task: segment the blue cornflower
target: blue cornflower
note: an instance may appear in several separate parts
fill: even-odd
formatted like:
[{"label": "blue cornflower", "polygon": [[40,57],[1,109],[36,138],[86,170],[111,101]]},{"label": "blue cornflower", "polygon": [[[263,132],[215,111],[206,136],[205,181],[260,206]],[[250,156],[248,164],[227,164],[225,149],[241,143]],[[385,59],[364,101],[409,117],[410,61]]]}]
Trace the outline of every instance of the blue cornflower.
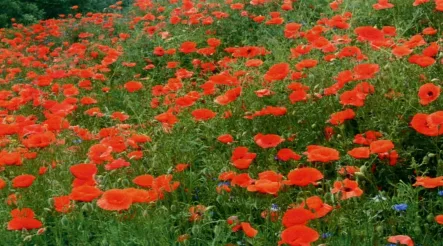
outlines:
[{"label": "blue cornflower", "polygon": [[332,233],[328,232],[324,233],[322,233],[321,237],[323,238],[321,239],[325,239],[328,238],[332,236]]},{"label": "blue cornflower", "polygon": [[272,204],[271,207],[271,211],[276,212],[274,211],[279,211],[280,210],[278,205],[276,204]]},{"label": "blue cornflower", "polygon": [[443,190],[439,190],[441,191],[438,191],[438,195],[441,196],[443,196]]},{"label": "blue cornflower", "polygon": [[82,143],[82,139],[74,139],[73,142],[74,144],[78,144]]},{"label": "blue cornflower", "polygon": [[401,204],[397,204],[393,206],[393,209],[397,211],[406,211],[406,210],[408,206],[408,205],[403,203]]},{"label": "blue cornflower", "polygon": [[223,186],[221,185],[225,185],[230,186],[230,182],[228,181],[223,181],[225,182],[220,182],[218,183],[218,187]]}]

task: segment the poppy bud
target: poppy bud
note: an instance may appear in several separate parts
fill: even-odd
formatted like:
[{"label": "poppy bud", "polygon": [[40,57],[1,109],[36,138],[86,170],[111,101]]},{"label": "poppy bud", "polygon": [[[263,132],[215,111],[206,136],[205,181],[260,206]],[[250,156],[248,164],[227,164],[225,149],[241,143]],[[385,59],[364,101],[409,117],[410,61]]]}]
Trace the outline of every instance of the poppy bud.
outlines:
[{"label": "poppy bud", "polygon": [[67,217],[65,216],[64,215],[60,221],[63,226],[67,226],[69,222],[68,221]]},{"label": "poppy bud", "polygon": [[364,173],[360,172],[355,172],[355,175],[359,177],[365,177]]},{"label": "poppy bud", "polygon": [[421,228],[419,226],[415,226],[413,230],[415,234],[419,235],[423,232],[421,232]]},{"label": "poppy bud", "polygon": [[23,240],[24,242],[31,241],[33,236],[31,235],[24,237]]},{"label": "poppy bud", "polygon": [[364,173],[363,174],[367,172],[367,167],[364,165],[363,164],[360,168],[360,173]]},{"label": "poppy bud", "polygon": [[426,217],[427,221],[431,223],[434,222],[434,216],[432,213],[430,214]]},{"label": "poppy bud", "polygon": [[433,153],[429,153],[426,155],[430,158],[434,157],[437,155]]},{"label": "poppy bud", "polygon": [[380,225],[376,227],[376,231],[381,234],[382,234],[384,230],[383,226]]}]

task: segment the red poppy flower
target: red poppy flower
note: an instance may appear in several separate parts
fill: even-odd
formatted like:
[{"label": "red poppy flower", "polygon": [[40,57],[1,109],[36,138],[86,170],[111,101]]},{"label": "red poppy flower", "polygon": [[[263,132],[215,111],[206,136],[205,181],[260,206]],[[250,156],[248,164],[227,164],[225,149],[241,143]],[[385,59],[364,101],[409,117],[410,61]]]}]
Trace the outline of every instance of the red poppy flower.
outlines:
[{"label": "red poppy flower", "polygon": [[245,188],[249,185],[253,183],[254,181],[249,175],[248,173],[242,173],[244,174],[239,174],[233,177],[231,181],[231,185],[234,186],[238,185],[239,186],[243,188]]},{"label": "red poppy flower", "polygon": [[132,181],[132,182],[140,186],[145,188],[149,188],[152,187],[155,178],[154,177],[154,176],[147,174],[143,175],[142,175],[135,177]]},{"label": "red poppy flower", "polygon": [[281,235],[282,241],[280,242],[287,244],[291,246],[302,246],[300,245],[307,246],[312,244],[310,243],[317,241],[319,237],[320,236],[318,232],[304,225],[295,225],[284,230]]},{"label": "red poppy flower", "polygon": [[124,86],[127,91],[131,93],[134,92],[135,92],[142,89],[143,88],[143,84],[140,82],[135,81],[131,81],[126,83],[125,84]]},{"label": "red poppy flower", "polygon": [[288,75],[290,69],[289,64],[285,63],[280,63],[272,66],[266,73],[264,77],[265,80],[269,82],[272,82],[282,80]]},{"label": "red poppy flower", "polygon": [[273,134],[268,134],[264,135],[260,133],[256,135],[255,134],[254,139],[255,143],[259,146],[263,148],[272,148],[277,146],[284,141],[285,141],[285,139],[280,137],[280,136]]},{"label": "red poppy flower", "polygon": [[222,134],[224,135],[220,135],[217,139],[219,142],[227,144],[230,143],[232,143],[234,140],[232,136],[233,135],[227,134]]},{"label": "red poppy flower", "polygon": [[389,151],[393,149],[394,148],[394,144],[389,140],[379,140],[371,142],[370,147],[371,154],[372,153],[384,153]]},{"label": "red poppy flower", "polygon": [[12,230],[24,230],[22,229],[28,230],[41,228],[43,225],[40,221],[34,218],[35,214],[32,210],[33,209],[25,208],[20,209],[15,209],[11,211],[12,220],[8,222],[7,230]]},{"label": "red poppy flower", "polygon": [[306,167],[302,168],[298,168],[289,172],[287,176],[288,180],[284,182],[287,185],[307,186],[310,184],[316,185],[319,180],[323,179],[323,174],[318,170],[314,168],[309,167]]},{"label": "red poppy flower", "polygon": [[314,212],[315,218],[319,218],[323,217],[332,211],[332,206],[329,205],[324,203],[323,202],[321,198],[317,196],[313,196],[306,199],[306,204],[308,208]]},{"label": "red poppy flower", "polygon": [[36,178],[35,176],[27,174],[23,174],[25,175],[20,175],[15,177],[12,181],[12,184],[14,188],[26,188],[32,185],[34,181]]},{"label": "red poppy flower", "polygon": [[266,179],[258,179],[260,180],[256,180],[254,184],[249,185],[247,188],[248,191],[253,192],[257,192],[257,191],[264,194],[269,194],[276,195],[280,189],[281,188],[281,184],[282,183],[273,181]]},{"label": "red poppy flower", "polygon": [[110,189],[112,190],[105,191],[99,200],[97,200],[97,205],[101,208],[105,210],[112,211],[116,211],[125,210],[129,209],[132,204],[132,196],[128,194],[125,190],[119,189]]},{"label": "red poppy flower", "polygon": [[337,172],[341,175],[351,175],[351,176],[355,174],[356,172],[360,172],[360,168],[355,166],[345,166],[343,167]]},{"label": "red poppy flower", "polygon": [[370,148],[366,147],[357,147],[359,148],[355,148],[347,152],[348,154],[349,155],[357,159],[366,159],[370,157]]},{"label": "red poppy flower", "polygon": [[435,217],[435,221],[439,224],[443,225],[443,215],[438,215]]},{"label": "red poppy flower", "polygon": [[216,115],[216,113],[208,109],[196,109],[191,113],[195,120],[198,121],[205,121],[214,118]]},{"label": "red poppy flower", "polygon": [[301,158],[301,156],[296,153],[292,150],[288,148],[283,148],[285,149],[280,149],[277,154],[278,159],[284,161],[288,161],[292,159],[293,160],[300,160]]},{"label": "red poppy flower", "polygon": [[195,42],[187,41],[182,43],[180,48],[179,51],[186,54],[192,53],[197,51],[197,44]]},{"label": "red poppy flower", "polygon": [[443,176],[439,176],[441,177],[432,178],[428,177],[418,177],[417,176],[416,181],[413,185],[414,186],[421,186],[425,188],[431,188],[442,187],[443,185]]},{"label": "red poppy flower", "polygon": [[311,145],[307,146],[307,150],[308,151],[303,153],[308,156],[308,161],[313,162],[320,162],[327,163],[325,162],[335,161],[340,159],[339,152],[336,150],[332,148],[325,147],[316,145]]},{"label": "red poppy flower", "polygon": [[6,186],[6,182],[4,180],[0,178],[0,190],[4,188]]},{"label": "red poppy flower", "polygon": [[307,224],[310,220],[315,219],[315,215],[310,211],[306,209],[302,208],[295,208],[287,210],[283,216],[282,221],[283,225],[287,228],[296,225],[303,225]]},{"label": "red poppy flower", "polygon": [[344,200],[354,197],[358,197],[362,195],[363,191],[358,187],[358,183],[356,181],[348,180],[350,179],[346,179],[342,181],[335,181],[334,183],[334,187],[331,191],[332,195],[338,192],[341,192],[341,199]]},{"label": "red poppy flower", "polygon": [[423,105],[427,105],[436,100],[437,100],[440,95],[440,87],[435,85],[432,83],[429,83],[422,85],[419,90],[418,95],[420,99],[420,104]]},{"label": "red poppy flower", "polygon": [[77,165],[73,165],[70,167],[70,171],[76,178],[86,180],[93,178],[97,171],[98,170],[95,164],[75,164]]},{"label": "red poppy flower", "polygon": [[410,246],[414,246],[414,243],[410,237],[405,235],[397,235],[395,236],[390,236],[387,241],[391,243],[398,244],[400,244]]},{"label": "red poppy flower", "polygon": [[389,3],[389,0],[378,0],[378,3],[372,5],[375,10],[380,10],[392,8],[395,6],[391,3]]},{"label": "red poppy flower", "polygon": [[418,132],[419,133],[428,136],[437,136],[441,134],[443,134],[443,129],[440,124],[433,124],[433,119],[426,114],[420,113],[416,113],[413,117],[410,124],[412,128]]},{"label": "red poppy flower", "polygon": [[102,194],[101,190],[94,186],[84,185],[73,188],[69,196],[70,199],[73,200],[78,201],[89,202],[97,198]]},{"label": "red poppy flower", "polygon": [[69,196],[58,196],[60,197],[55,197],[53,198],[54,202],[54,206],[56,211],[62,213],[66,213],[70,211],[73,207],[73,204],[71,204],[71,200],[70,200]]},{"label": "red poppy flower", "polygon": [[121,158],[114,160],[111,162],[105,165],[105,170],[113,170],[121,168],[130,166],[130,163]]},{"label": "red poppy flower", "polygon": [[411,56],[410,56],[408,61],[413,64],[416,64],[423,68],[428,67],[434,64],[435,64],[436,60],[433,58],[428,56],[420,55],[413,55]]},{"label": "red poppy flower", "polygon": [[347,120],[354,119],[355,115],[355,112],[351,109],[346,109],[346,110],[331,114],[329,121],[330,123],[334,125],[338,125],[342,124]]},{"label": "red poppy flower", "polygon": [[375,41],[379,41],[384,39],[384,35],[382,31],[375,28],[371,26],[361,26],[363,27],[358,27],[354,29],[354,31],[358,36],[358,40],[361,41],[371,41],[369,42]]},{"label": "red poppy flower", "polygon": [[246,169],[248,169],[253,160],[254,159],[241,158],[243,159],[238,159],[234,161],[233,160],[233,165],[237,168],[241,170]]},{"label": "red poppy flower", "polygon": [[174,169],[175,172],[182,172],[190,166],[189,164],[181,163],[179,164],[177,164]]},{"label": "red poppy flower", "polygon": [[251,226],[250,223],[245,222],[241,222],[240,224],[242,229],[246,235],[247,236],[251,238],[255,237],[258,233],[258,231]]}]

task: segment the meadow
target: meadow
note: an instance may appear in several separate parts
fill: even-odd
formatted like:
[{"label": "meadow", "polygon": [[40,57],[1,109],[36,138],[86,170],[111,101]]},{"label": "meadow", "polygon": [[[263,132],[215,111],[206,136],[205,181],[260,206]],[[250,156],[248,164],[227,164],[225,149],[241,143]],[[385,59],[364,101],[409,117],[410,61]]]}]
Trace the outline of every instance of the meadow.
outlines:
[{"label": "meadow", "polygon": [[388,246],[400,245],[443,246],[443,138],[443,101],[440,97],[443,80],[443,0],[134,0],[127,8],[120,0],[100,13],[82,13],[73,5],[70,14],[28,25],[16,23],[0,32],[0,245],[139,245],[290,246]]}]

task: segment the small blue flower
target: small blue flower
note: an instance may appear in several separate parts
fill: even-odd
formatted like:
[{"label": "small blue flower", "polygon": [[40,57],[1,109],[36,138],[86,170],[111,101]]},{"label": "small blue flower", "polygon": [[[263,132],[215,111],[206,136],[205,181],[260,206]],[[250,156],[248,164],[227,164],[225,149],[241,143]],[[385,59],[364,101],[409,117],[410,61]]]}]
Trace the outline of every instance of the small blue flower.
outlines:
[{"label": "small blue flower", "polygon": [[280,210],[278,205],[277,204],[273,204],[272,203],[271,208],[270,210],[274,212],[279,211]]},{"label": "small blue flower", "polygon": [[397,204],[393,206],[393,209],[397,211],[406,211],[406,210],[408,207],[408,205],[403,203],[401,204]]},{"label": "small blue flower", "polygon": [[230,186],[230,182],[228,181],[224,181],[226,182],[220,182],[218,183],[218,187],[225,185]]},{"label": "small blue flower", "polygon": [[82,139],[74,139],[73,142],[74,144],[78,144],[82,143]]},{"label": "small blue flower", "polygon": [[439,190],[441,191],[438,191],[438,195],[441,196],[443,196],[443,190]]},{"label": "small blue flower", "polygon": [[332,233],[326,232],[328,233],[322,233],[321,237],[323,238],[321,239],[325,239],[328,238],[332,236]]}]

